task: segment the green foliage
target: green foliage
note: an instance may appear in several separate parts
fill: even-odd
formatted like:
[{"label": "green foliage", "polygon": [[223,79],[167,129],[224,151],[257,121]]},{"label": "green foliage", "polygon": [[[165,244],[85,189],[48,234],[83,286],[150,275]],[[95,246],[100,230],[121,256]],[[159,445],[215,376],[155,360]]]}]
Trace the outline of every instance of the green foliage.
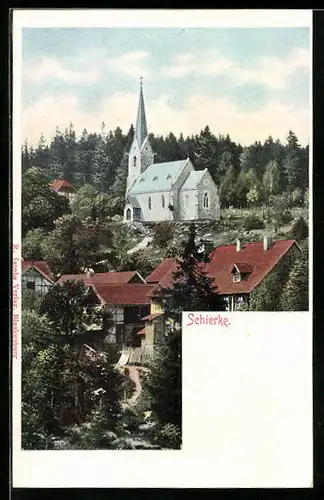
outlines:
[{"label": "green foliage", "polygon": [[308,226],[306,222],[303,217],[299,217],[294,223],[290,232],[290,237],[295,240],[300,241],[304,240],[308,238],[309,230]]},{"label": "green foliage", "polygon": [[157,428],[154,434],[154,443],[158,444],[162,449],[181,449],[182,439],[181,429],[177,426],[171,423],[167,423]]},{"label": "green foliage", "polygon": [[282,291],[281,300],[281,309],[287,311],[308,311],[309,307],[309,300],[308,302],[309,290],[308,285],[309,279],[307,254],[303,253],[301,257],[294,263],[290,270],[288,280]]},{"label": "green foliage", "polygon": [[269,273],[257,288],[251,293],[250,297],[249,310],[252,311],[282,311],[280,299],[283,288],[287,282],[290,270],[294,264],[296,257],[293,253],[287,253],[281,260],[271,273]]},{"label": "green foliage", "polygon": [[46,236],[46,234],[43,229],[37,228],[38,229],[33,229],[27,232],[27,233],[23,239],[22,244],[22,255],[25,260],[43,260],[42,245],[43,241]]},{"label": "green foliage", "polygon": [[54,226],[54,221],[70,211],[69,202],[65,197],[59,195],[49,187],[49,177],[43,172],[35,168],[31,168],[22,175],[22,231],[24,236],[29,230],[39,228],[46,230],[51,230]]},{"label": "green foliage", "polygon": [[27,309],[31,310],[38,311],[42,296],[38,293],[33,290],[32,290],[25,288],[23,289],[22,290],[22,310],[26,310]]},{"label": "green foliage", "polygon": [[109,195],[103,192],[99,192],[96,188],[91,185],[87,184],[78,190],[78,191],[71,205],[72,213],[81,220],[84,221],[90,218],[94,220],[105,221],[117,214],[123,213],[124,201],[115,196]]},{"label": "green foliage", "polygon": [[267,218],[272,224],[275,232],[279,232],[282,226],[292,221],[292,215],[289,209],[291,205],[291,201],[289,197],[284,194],[275,196],[271,196],[269,200],[269,206],[268,211]]},{"label": "green foliage", "polygon": [[165,248],[170,241],[173,237],[174,235],[174,231],[172,222],[164,221],[166,222],[161,222],[156,224],[154,228],[153,239],[153,243],[161,248]]},{"label": "green foliage", "polygon": [[84,268],[93,267],[96,262],[103,260],[109,256],[110,248],[113,237],[113,233],[109,224],[103,224],[99,221],[88,220],[82,221],[74,215],[67,215],[55,221],[55,229],[47,236],[42,245],[43,256],[55,274],[81,273]]},{"label": "green foliage", "polygon": [[182,367],[181,330],[173,330],[166,336],[164,345],[155,348],[155,355],[149,367],[149,371],[143,381],[143,386],[149,393],[151,405],[151,409],[158,421],[162,424],[172,423],[181,429],[182,415],[182,382],[181,384]]},{"label": "green foliage", "polygon": [[47,294],[43,296],[39,309],[41,314],[46,314],[49,319],[53,322],[53,329],[59,336],[63,335],[72,342],[74,338],[76,339],[87,331],[94,330],[100,331],[105,327],[109,326],[109,316],[104,315],[104,311],[97,298],[90,293],[88,289],[82,282],[66,281],[63,285],[57,284],[51,287]]},{"label": "green foliage", "polygon": [[262,219],[254,215],[250,215],[246,217],[245,217],[243,221],[243,226],[246,231],[262,229],[266,226],[265,225]]}]

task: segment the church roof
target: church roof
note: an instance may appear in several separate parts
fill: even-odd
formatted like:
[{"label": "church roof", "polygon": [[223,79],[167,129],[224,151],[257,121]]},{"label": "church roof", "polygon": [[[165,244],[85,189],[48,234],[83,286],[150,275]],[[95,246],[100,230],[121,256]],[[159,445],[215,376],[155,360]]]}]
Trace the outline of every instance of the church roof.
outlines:
[{"label": "church roof", "polygon": [[196,189],[198,185],[206,170],[202,170],[198,171],[194,171],[190,172],[190,173],[182,187],[181,190],[189,190]]},{"label": "church roof", "polygon": [[142,81],[141,80],[140,91],[139,101],[138,108],[137,117],[135,131],[135,136],[137,140],[139,147],[141,147],[148,133],[146,118],[144,100],[142,85]]},{"label": "church roof", "polygon": [[155,163],[148,166],[146,170],[139,175],[129,192],[130,195],[141,194],[153,192],[167,191],[170,190],[172,185],[188,160],[188,158],[184,160],[160,163]]}]

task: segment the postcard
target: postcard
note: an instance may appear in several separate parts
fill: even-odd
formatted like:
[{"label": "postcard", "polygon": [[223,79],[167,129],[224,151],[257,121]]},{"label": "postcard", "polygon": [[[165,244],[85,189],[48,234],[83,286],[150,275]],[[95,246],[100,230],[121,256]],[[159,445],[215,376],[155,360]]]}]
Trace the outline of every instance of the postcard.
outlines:
[{"label": "postcard", "polygon": [[258,10],[127,10],[13,9],[13,128],[12,367],[12,450],[14,487],[209,487],[235,488],[312,487],[312,170],[312,111],[311,107],[312,11]]}]

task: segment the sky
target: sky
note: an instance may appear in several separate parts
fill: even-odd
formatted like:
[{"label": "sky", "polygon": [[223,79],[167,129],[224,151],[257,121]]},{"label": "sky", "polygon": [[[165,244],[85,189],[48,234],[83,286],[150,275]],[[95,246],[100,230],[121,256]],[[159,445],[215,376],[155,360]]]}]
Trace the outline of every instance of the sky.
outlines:
[{"label": "sky", "polygon": [[215,135],[228,133],[233,140],[247,146],[257,140],[264,141],[269,135],[284,141],[290,129],[294,131],[302,145],[309,143],[310,123],[310,71],[309,28],[83,28],[22,28],[22,141],[28,140],[28,144],[37,144],[42,132],[48,141],[55,135],[56,126],[63,130],[72,122],[78,136],[85,127],[90,132],[99,132],[103,121],[109,131],[119,126],[126,133],[136,118],[140,77],[143,77],[143,86],[149,132],[160,135],[172,132],[177,136],[182,132],[184,136],[199,133],[207,124]]}]

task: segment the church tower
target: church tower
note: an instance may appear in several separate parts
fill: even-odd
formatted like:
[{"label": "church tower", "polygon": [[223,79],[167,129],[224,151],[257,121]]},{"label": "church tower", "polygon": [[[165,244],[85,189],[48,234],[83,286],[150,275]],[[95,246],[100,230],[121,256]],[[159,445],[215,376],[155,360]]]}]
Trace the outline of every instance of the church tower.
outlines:
[{"label": "church tower", "polygon": [[135,181],[148,166],[154,162],[154,155],[148,138],[148,134],[145,110],[142,77],[140,80],[140,93],[134,137],[129,153],[128,160],[127,193]]}]

